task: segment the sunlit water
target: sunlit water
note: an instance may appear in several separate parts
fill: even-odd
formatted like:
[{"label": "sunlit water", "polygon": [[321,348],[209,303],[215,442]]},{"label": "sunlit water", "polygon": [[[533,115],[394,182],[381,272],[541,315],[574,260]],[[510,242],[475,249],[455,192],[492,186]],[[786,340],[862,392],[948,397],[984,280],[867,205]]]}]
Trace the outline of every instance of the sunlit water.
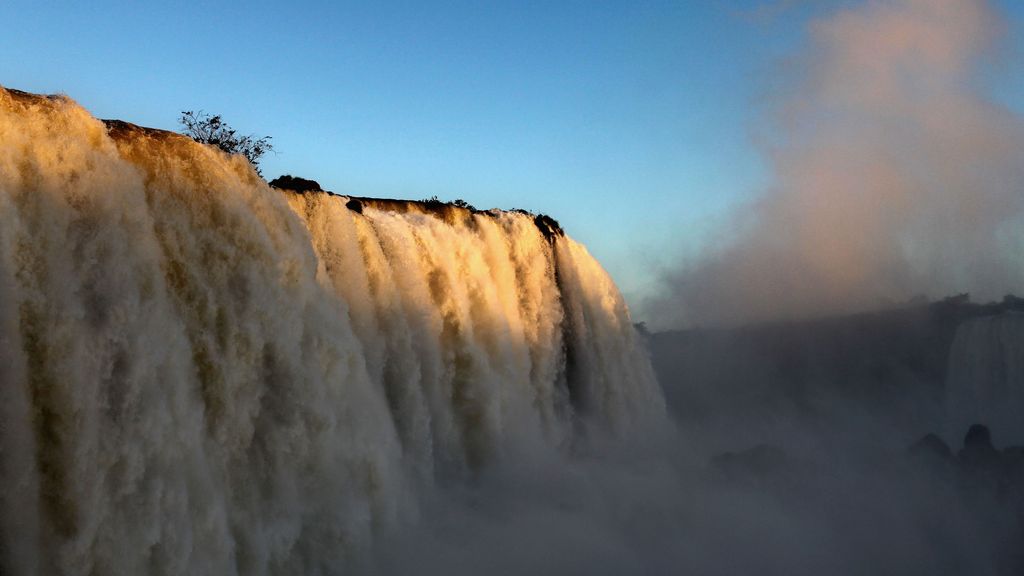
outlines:
[{"label": "sunlit water", "polygon": [[663,400],[614,282],[580,244],[565,236],[541,234],[531,215],[511,212],[476,213],[451,207],[433,214],[419,205],[364,205],[361,214],[349,209],[343,197],[271,190],[244,161],[175,135],[115,123],[111,130],[69,99],[32,97],[0,90],[0,571],[18,574],[213,574],[332,573],[361,556],[396,525],[414,524],[438,483],[469,481],[492,468],[563,461],[664,424]]}]

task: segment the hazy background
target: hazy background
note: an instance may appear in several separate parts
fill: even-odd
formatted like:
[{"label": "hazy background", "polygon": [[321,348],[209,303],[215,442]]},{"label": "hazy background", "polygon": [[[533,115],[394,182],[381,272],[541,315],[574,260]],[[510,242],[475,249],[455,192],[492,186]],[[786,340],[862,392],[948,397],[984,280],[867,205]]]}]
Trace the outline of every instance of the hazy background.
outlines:
[{"label": "hazy background", "polygon": [[717,232],[718,245],[664,277],[665,294],[652,300],[647,315],[669,325],[734,323],[872,309],[920,295],[937,297],[970,291],[976,299],[991,300],[1024,288],[1024,118],[995,100],[985,89],[985,74],[999,67],[1000,45],[1008,26],[995,7],[981,0],[905,0],[867,3],[810,22],[808,42],[783,70],[771,108],[771,136],[762,145],[772,167],[771,183],[765,193],[731,212],[728,224]]},{"label": "hazy background", "polygon": [[[827,24],[840,10],[862,6],[864,2],[725,0],[721,2],[399,3],[300,2],[286,6],[275,3],[41,2],[13,0],[0,5],[5,43],[0,53],[0,84],[36,92],[66,92],[100,117],[118,117],[141,124],[174,129],[178,110],[202,108],[220,114],[240,130],[272,135],[279,153],[266,159],[264,173],[271,177],[285,171],[317,179],[328,189],[374,196],[463,198],[478,206],[522,207],[553,214],[605,264],[629,298],[639,319],[656,317],[639,304],[658,291],[659,269],[670,269],[738,236],[736,208],[793,179],[777,173],[781,162],[791,163],[809,126],[778,127],[778,103],[792,101],[788,92],[825,79],[805,78],[809,60],[837,65],[835,54],[812,55],[830,41]],[[1024,6],[1011,0],[990,2],[996,23],[967,31],[973,40],[995,40],[1001,57],[971,68],[970,96],[1024,110],[1021,19]],[[820,107],[828,95],[811,93],[807,107]],[[914,144],[927,137],[909,135],[901,141]],[[933,60],[908,54],[911,63]],[[764,155],[781,148],[783,159]],[[921,24],[928,31],[945,25]]]}]

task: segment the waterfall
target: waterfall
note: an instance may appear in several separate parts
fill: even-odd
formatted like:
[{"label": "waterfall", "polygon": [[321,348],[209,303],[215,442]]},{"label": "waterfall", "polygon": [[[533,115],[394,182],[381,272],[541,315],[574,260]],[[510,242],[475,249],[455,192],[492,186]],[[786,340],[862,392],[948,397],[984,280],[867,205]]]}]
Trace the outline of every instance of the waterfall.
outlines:
[{"label": "waterfall", "polygon": [[950,354],[946,385],[946,402],[951,426],[950,437],[960,437],[971,424],[982,423],[990,427],[999,445],[1010,443],[1024,443],[1024,420],[1020,419],[1024,411],[1024,313],[1007,312],[999,315],[987,316],[967,320],[957,328]]},{"label": "waterfall", "polygon": [[665,419],[661,393],[617,287],[585,248],[539,217],[521,212],[478,211],[413,202],[357,200],[325,193],[302,194],[270,188],[245,161],[171,133],[97,119],[66,97],[43,97],[0,89],[0,574],[263,574],[336,572],[395,523],[415,522],[417,501],[441,482],[468,481],[488,466],[542,454],[562,458],[653,429]]}]

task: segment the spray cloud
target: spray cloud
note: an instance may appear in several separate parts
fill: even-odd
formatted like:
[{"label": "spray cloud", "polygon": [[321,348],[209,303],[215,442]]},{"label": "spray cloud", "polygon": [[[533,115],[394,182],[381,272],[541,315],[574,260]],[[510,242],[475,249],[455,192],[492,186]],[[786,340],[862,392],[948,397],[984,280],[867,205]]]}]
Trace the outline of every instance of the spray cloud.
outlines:
[{"label": "spray cloud", "polygon": [[777,132],[766,152],[775,180],[768,191],[733,214],[730,239],[695,263],[666,274],[664,292],[649,303],[647,316],[684,324],[717,324],[805,316],[868,308],[922,294],[937,296],[966,291],[978,298],[993,298],[1020,288],[1024,279],[1021,227],[1024,210],[1024,125],[1019,115],[991,100],[978,85],[978,76],[993,56],[1002,27],[998,15],[985,0],[897,0],[869,2],[811,23],[806,51],[797,61],[796,77],[771,108]]}]

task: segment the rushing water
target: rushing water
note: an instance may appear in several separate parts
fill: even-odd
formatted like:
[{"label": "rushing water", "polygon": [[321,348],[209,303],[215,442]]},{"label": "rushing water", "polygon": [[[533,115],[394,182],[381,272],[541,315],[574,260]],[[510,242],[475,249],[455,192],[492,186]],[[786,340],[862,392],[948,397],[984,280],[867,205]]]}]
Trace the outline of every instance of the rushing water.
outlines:
[{"label": "rushing water", "polygon": [[172,134],[97,120],[69,99],[0,92],[0,574],[238,574],[331,572],[372,545],[375,535],[397,523],[416,522],[418,502],[440,482],[469,481],[488,466],[534,458],[566,458],[659,425],[665,416],[660,393],[616,286],[584,247],[523,213],[436,208],[417,203],[363,201],[360,212],[347,207],[347,198],[320,193],[302,195],[269,188],[244,161]]},{"label": "rushing water", "polygon": [[1001,442],[1024,443],[1024,421],[1020,418],[1024,410],[1024,313],[1005,313],[1000,315],[975,318],[967,321],[958,327],[950,352],[946,389],[947,410],[952,430],[958,432],[975,423],[986,423]]}]

